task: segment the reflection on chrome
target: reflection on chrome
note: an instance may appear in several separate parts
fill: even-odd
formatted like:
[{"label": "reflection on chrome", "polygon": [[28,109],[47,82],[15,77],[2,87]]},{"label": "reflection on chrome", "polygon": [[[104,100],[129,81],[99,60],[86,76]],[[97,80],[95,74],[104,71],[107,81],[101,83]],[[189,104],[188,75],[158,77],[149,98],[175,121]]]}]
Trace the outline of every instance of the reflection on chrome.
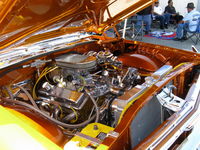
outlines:
[{"label": "reflection on chrome", "polygon": [[24,59],[30,58],[37,55],[56,50],[63,48],[67,48],[68,47],[68,43],[76,42],[77,41],[81,41],[83,38],[86,42],[87,41],[87,37],[90,36],[88,33],[74,33],[72,34],[64,35],[62,36],[46,40],[32,44],[25,46],[14,48],[8,50],[4,53],[3,51],[1,55],[0,56],[0,69],[21,61]]}]

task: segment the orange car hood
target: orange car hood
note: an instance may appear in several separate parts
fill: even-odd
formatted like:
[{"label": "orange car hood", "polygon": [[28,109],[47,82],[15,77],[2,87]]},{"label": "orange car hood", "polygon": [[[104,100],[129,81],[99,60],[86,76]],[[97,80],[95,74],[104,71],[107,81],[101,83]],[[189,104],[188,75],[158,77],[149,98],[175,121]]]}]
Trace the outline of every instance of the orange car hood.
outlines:
[{"label": "orange car hood", "polygon": [[[42,32],[46,31],[46,32],[54,30],[55,31],[63,31],[62,33],[83,32],[90,32],[101,33],[111,27],[120,22],[124,19],[128,17],[142,9],[152,4],[156,0],[0,0],[0,50],[4,49],[10,46],[16,45],[16,43],[20,43],[34,35],[34,36]],[[59,32],[56,36],[57,36],[61,33]]]}]

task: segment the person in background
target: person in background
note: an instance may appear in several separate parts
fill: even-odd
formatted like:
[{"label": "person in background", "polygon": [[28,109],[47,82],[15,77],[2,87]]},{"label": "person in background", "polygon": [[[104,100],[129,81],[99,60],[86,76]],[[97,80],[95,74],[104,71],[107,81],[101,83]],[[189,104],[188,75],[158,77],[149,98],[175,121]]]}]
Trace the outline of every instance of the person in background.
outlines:
[{"label": "person in background", "polygon": [[152,20],[151,16],[152,12],[152,6],[150,6],[146,8],[137,13],[137,17],[136,30],[137,31],[139,32],[139,29],[141,29],[141,27],[143,24],[144,22],[145,26],[145,34],[149,34],[151,26]]},{"label": "person in background", "polygon": [[165,17],[163,14],[163,9],[159,6],[159,2],[155,2],[153,12],[153,17],[158,20],[160,21],[160,29],[164,29]]},{"label": "person in background", "polygon": [[165,28],[169,28],[168,27],[171,17],[174,21],[175,19],[176,24],[178,24],[183,18],[183,17],[181,14],[180,16],[178,12],[177,14],[175,7],[173,6],[173,2],[174,1],[170,0],[168,2],[168,4],[165,8],[164,12],[165,20]]},{"label": "person in background", "polygon": [[180,41],[187,40],[187,39],[186,35],[188,30],[192,32],[194,32],[196,30],[198,22],[198,18],[200,17],[200,12],[199,12],[193,9],[196,7],[194,7],[194,3],[188,3],[186,9],[187,7],[188,14],[186,14],[186,15],[180,23],[178,24],[176,32],[176,38],[174,40],[176,41]]}]

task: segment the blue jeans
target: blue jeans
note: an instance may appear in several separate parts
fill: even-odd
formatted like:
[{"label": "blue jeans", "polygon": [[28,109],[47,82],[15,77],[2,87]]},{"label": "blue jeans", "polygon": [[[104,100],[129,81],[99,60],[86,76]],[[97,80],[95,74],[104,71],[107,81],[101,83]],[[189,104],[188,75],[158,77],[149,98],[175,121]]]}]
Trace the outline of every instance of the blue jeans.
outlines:
[{"label": "blue jeans", "polygon": [[189,24],[187,23],[181,23],[183,24],[178,24],[178,26],[176,32],[176,37],[180,39],[184,36],[186,36],[187,32],[189,29]]},{"label": "blue jeans", "polygon": [[162,15],[156,15],[155,18],[156,19],[160,21],[160,27],[162,27],[163,29],[165,21],[165,17]]},{"label": "blue jeans", "polygon": [[145,25],[145,31],[149,32],[150,30],[151,25],[152,21],[151,14],[147,14],[149,15],[137,15],[137,16],[136,31],[139,32],[139,29],[140,31],[142,24],[142,20]]},{"label": "blue jeans", "polygon": [[165,24],[169,24],[170,20],[172,14],[168,13],[165,13],[164,15],[165,21],[164,22]]}]

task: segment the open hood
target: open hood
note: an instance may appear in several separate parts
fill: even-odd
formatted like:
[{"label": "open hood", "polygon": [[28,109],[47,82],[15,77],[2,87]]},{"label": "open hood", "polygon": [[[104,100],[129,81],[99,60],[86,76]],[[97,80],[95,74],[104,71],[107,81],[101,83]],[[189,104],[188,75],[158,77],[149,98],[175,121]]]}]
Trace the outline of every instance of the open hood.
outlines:
[{"label": "open hood", "polygon": [[155,0],[41,0],[0,0],[0,48],[1,50],[13,45],[13,44],[20,43],[29,38],[31,38],[34,34],[34,38],[37,38],[37,36],[45,33],[45,37],[52,36],[51,34],[58,36],[64,34],[83,31],[84,32],[92,32],[101,33],[105,30],[142,9],[152,4]]}]

